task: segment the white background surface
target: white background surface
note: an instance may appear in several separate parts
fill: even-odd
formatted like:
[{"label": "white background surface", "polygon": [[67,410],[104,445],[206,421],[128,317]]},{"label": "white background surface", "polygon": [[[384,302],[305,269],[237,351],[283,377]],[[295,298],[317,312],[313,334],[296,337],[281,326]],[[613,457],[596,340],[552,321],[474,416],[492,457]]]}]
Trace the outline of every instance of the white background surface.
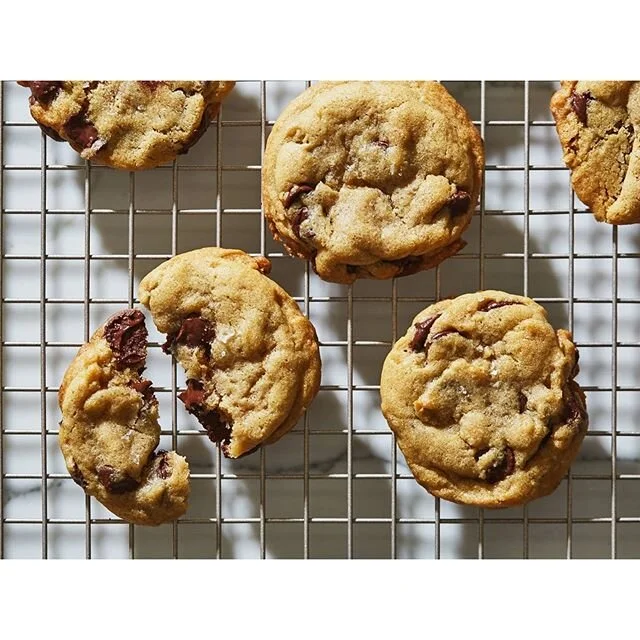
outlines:
[{"label": "white background surface", "polygon": [[[471,83],[445,83],[484,130],[487,161],[483,215],[478,214],[466,234],[467,247],[436,270],[389,282],[360,281],[353,286],[352,347],[348,347],[349,287],[321,282],[301,261],[287,257],[265,229],[260,214],[261,84],[243,81],[226,100],[220,120],[176,165],[134,175],[94,166],[91,171],[68,146],[46,139],[46,260],[42,260],[42,136],[28,115],[27,90],[4,82],[3,122],[16,123],[3,127],[3,480],[3,556],[11,557],[251,557],[333,557],[471,557],[603,557],[640,555],[639,471],[638,391],[639,372],[637,322],[639,230],[633,226],[616,229],[596,222],[576,199],[577,213],[573,216],[569,178],[547,107],[555,83],[485,83]],[[57,386],[77,347],[110,313],[126,305],[142,276],[172,253],[216,243],[270,256],[274,278],[306,307],[322,341],[323,389],[310,409],[307,423],[262,452],[236,462],[222,460],[180,405],[176,407],[172,392],[158,393],[166,448],[176,427],[178,450],[188,457],[194,474],[191,506],[183,523],[151,529],[120,524],[93,499],[87,507],[83,493],[67,476],[57,444]],[[591,425],[569,483],[566,479],[553,495],[518,509],[485,512],[435,500],[413,481],[399,452],[393,481],[393,440],[379,409],[378,383],[381,364],[394,338],[393,309],[397,310],[397,336],[403,333],[414,315],[434,299],[480,288],[497,288],[530,295],[544,304],[554,325],[572,328],[581,353],[579,382],[586,388]],[[304,82],[265,83],[266,121],[272,121],[292,98],[305,88]],[[152,347],[147,369],[156,386],[171,388],[173,368],[168,358]],[[353,358],[353,392],[349,392],[348,354]],[[90,218],[85,215],[87,184],[90,192]],[[617,280],[613,280],[613,250],[617,251]],[[611,349],[614,325],[620,347]],[[618,479],[611,482],[614,452]],[[617,323],[612,323],[615,296]],[[88,281],[90,302],[84,300]],[[151,341],[162,339],[151,330]]]}]

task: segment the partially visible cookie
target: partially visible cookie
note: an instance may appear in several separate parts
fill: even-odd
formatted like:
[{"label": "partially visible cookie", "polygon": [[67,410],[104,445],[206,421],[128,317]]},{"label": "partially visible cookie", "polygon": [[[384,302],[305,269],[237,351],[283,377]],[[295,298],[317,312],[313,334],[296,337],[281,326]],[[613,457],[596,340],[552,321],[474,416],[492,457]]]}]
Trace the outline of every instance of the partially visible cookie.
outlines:
[{"label": "partially visible cookie", "polygon": [[205,248],[178,255],[157,267],[142,280],[139,290],[140,301],[148,307],[158,330],[168,335],[164,350],[171,353],[186,371],[187,389],[179,395],[187,410],[198,418],[211,440],[219,445],[225,457],[236,458],[251,452],[261,445],[276,441],[293,427],[318,392],[321,368],[318,344],[314,328],[287,293],[264,274],[270,271],[270,262],[264,258],[253,258],[241,251],[215,248]]},{"label": "partially visible cookie", "polygon": [[565,164],[571,169],[573,188],[580,199],[591,209],[597,220],[615,224],[627,224],[640,222],[640,148],[637,133],[640,129],[640,82],[622,81],[562,81],[560,89],[552,96],[551,109],[563,150]]},{"label": "partially visible cookie", "polygon": [[172,451],[156,451],[159,441],[158,406],[150,381],[140,376],[145,364],[147,348],[147,332],[141,311],[129,309],[115,314],[104,323],[82,347],[66,371],[59,393],[59,403],[62,414],[59,436],[60,446],[69,472],[76,483],[116,515],[133,524],[156,525],[176,519],[186,512],[189,493],[189,468],[185,458]]},{"label": "partially visible cookie", "polygon": [[484,160],[483,142],[465,111],[438,82],[321,82],[307,89],[288,105],[277,120],[268,139],[263,161],[262,194],[265,215],[272,233],[292,255],[312,260],[318,276],[329,281],[349,284],[357,278],[391,278],[431,268],[465,246],[460,237],[472,218],[480,193]]},{"label": "partially visible cookie", "polygon": [[218,112],[223,98],[234,87],[234,82],[222,81],[21,81],[21,85],[31,89],[30,106],[31,114],[47,134],[59,141],[67,141],[85,159],[97,161],[119,169],[134,170],[151,168],[173,160],[178,154],[185,153],[203,134]]},{"label": "partially visible cookie", "polygon": [[381,381],[382,410],[417,481],[434,495],[455,502],[486,507],[504,507],[522,504],[552,492],[568,470],[586,433],[588,424],[584,394],[574,380],[578,370],[578,353],[568,331],[553,329],[547,320],[545,310],[530,298],[488,290],[440,301],[419,313],[405,335],[397,341],[384,363]]}]

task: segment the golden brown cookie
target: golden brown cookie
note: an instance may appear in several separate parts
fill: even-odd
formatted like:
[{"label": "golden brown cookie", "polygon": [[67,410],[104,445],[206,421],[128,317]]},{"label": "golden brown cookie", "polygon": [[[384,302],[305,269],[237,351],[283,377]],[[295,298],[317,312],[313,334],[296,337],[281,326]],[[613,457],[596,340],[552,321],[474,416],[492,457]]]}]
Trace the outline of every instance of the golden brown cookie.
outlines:
[{"label": "golden brown cookie", "polygon": [[129,170],[148,169],[173,160],[178,154],[185,153],[203,135],[212,119],[216,117],[222,100],[235,84],[228,81],[24,81],[18,83],[31,89],[30,106],[31,114],[47,134],[59,141],[67,141],[84,159],[97,161],[116,168]]},{"label": "golden brown cookie", "polygon": [[141,281],[138,297],[149,309],[158,330],[168,335],[164,350],[171,353],[186,371],[187,389],[179,395],[187,410],[198,418],[211,440],[219,445],[226,457],[235,458],[249,453],[262,444],[276,441],[293,427],[315,396],[319,388],[321,368],[318,344],[314,328],[287,293],[267,276],[271,265],[265,258],[253,258],[239,250],[204,248],[176,256],[157,267]]},{"label": "golden brown cookie", "polygon": [[66,371],[59,393],[59,403],[62,414],[59,435],[59,441],[66,465],[73,479],[112,512],[130,523],[156,525],[176,519],[186,512],[189,493],[189,468],[185,459],[172,451],[155,451],[160,437],[157,402],[149,381],[140,376],[145,364],[147,348],[147,334],[143,314],[138,310],[128,309],[114,315],[105,322],[82,347]]},{"label": "golden brown cookie", "polygon": [[390,278],[431,268],[465,246],[460,236],[469,224],[480,193],[484,160],[483,144],[479,134],[464,110],[438,82],[321,82],[309,88],[289,104],[277,120],[268,139],[263,161],[262,194],[265,215],[272,233],[292,255],[312,260],[318,276],[330,282],[349,283],[358,278]]},{"label": "golden brown cookie", "polygon": [[435,496],[460,503],[488,507],[504,507],[522,504],[552,492],[564,476],[577,453],[588,427],[584,394],[574,380],[578,370],[578,353],[567,330],[553,330],[547,320],[545,310],[529,298],[488,290],[440,301],[419,313],[405,335],[397,341],[384,363],[381,381],[382,410],[417,481]]},{"label": "golden brown cookie", "polygon": [[573,188],[580,199],[591,209],[597,220],[615,224],[628,224],[640,221],[640,148],[637,133],[640,129],[640,82],[622,81],[562,81],[560,90],[552,96],[551,109],[563,149],[564,162],[571,170]]}]

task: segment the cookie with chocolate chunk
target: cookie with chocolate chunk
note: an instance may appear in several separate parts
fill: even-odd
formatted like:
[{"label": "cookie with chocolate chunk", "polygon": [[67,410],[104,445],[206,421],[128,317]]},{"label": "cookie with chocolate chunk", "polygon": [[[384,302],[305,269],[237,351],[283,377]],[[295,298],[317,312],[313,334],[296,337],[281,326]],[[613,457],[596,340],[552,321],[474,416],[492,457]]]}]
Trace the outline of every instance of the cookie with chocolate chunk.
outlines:
[{"label": "cookie with chocolate chunk", "polygon": [[464,247],[461,235],[471,221],[480,193],[485,155],[481,137],[465,111],[438,82],[374,82],[321,82],[307,89],[289,104],[277,120],[268,139],[263,161],[262,194],[265,215],[272,233],[292,255],[311,260],[319,277],[332,282],[349,283],[360,277],[381,279],[410,274],[435,266]]},{"label": "cookie with chocolate chunk", "polygon": [[30,104],[31,114],[47,134],[59,141],[67,141],[84,159],[96,161],[119,169],[134,170],[151,168],[173,160],[178,154],[185,153],[203,134],[218,112],[223,98],[233,87],[235,83],[227,81],[21,81],[21,85],[31,89]]},{"label": "cookie with chocolate chunk", "polygon": [[433,495],[458,503],[494,508],[519,505],[550,493],[557,487],[576,455],[587,430],[588,422],[584,394],[574,379],[578,372],[578,352],[567,330],[553,330],[547,319],[545,310],[530,298],[488,290],[440,301],[419,313],[405,335],[397,341],[384,363],[381,380],[382,410],[416,480]]},{"label": "cookie with chocolate chunk", "polygon": [[262,444],[274,442],[293,428],[318,391],[321,369],[318,344],[314,328],[288,294],[267,276],[271,265],[266,258],[254,258],[241,251],[215,248],[204,248],[175,256],[157,267],[142,280],[139,290],[140,301],[148,307],[158,330],[168,336],[163,350],[172,354],[186,371],[187,387],[179,396],[188,411],[197,417],[212,441],[219,445],[225,456],[235,458],[250,453]]},{"label": "cookie with chocolate chunk", "polygon": [[62,414],[59,435],[59,443],[69,472],[76,483],[116,515],[133,524],[158,525],[175,519],[186,513],[189,493],[189,468],[185,458],[172,451],[155,451],[159,443],[158,403],[149,380],[142,377],[147,351],[147,334],[143,314],[138,310],[128,309],[114,315],[105,322],[81,348],[67,370],[59,391],[59,403]]},{"label": "cookie with chocolate chunk", "polygon": [[552,96],[551,109],[562,146],[564,162],[571,170],[572,185],[579,198],[590,208],[597,220],[614,224],[627,224],[640,222],[640,142],[637,135],[640,128],[640,82],[628,81],[562,81],[560,89]]}]

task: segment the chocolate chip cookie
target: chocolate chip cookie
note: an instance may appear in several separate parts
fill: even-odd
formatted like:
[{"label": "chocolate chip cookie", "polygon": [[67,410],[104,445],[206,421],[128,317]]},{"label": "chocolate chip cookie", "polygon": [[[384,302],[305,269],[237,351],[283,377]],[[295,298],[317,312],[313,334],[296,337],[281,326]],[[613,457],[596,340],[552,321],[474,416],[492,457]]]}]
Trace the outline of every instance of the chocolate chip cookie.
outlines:
[{"label": "chocolate chip cookie", "polygon": [[270,271],[270,262],[264,258],[253,258],[241,251],[215,248],[204,248],[179,255],[158,266],[141,281],[138,297],[149,309],[158,330],[168,335],[164,347],[185,369],[188,387],[178,396],[188,411],[197,417],[212,441],[219,445],[225,457],[236,458],[251,452],[264,443],[274,442],[293,428],[318,391],[321,369],[318,344],[314,328],[285,291],[265,275]]},{"label": "chocolate chip cookie", "polygon": [[24,81],[18,83],[31,89],[30,104],[31,114],[47,134],[57,141],[67,141],[84,159],[96,161],[119,169],[134,170],[151,168],[173,160],[178,154],[185,153],[203,135],[212,119],[216,117],[223,99],[235,84],[227,81]]},{"label": "chocolate chip cookie", "polygon": [[59,435],[60,446],[69,472],[76,483],[116,515],[133,524],[157,525],[176,519],[186,512],[189,493],[189,468],[185,458],[172,451],[155,451],[159,443],[158,403],[149,380],[142,377],[147,351],[147,334],[143,314],[138,310],[128,309],[113,315],[93,335],[88,343],[83,345],[67,370],[59,391],[59,403],[62,414]]},{"label": "chocolate chip cookie", "polygon": [[292,255],[311,260],[318,275],[329,282],[350,283],[359,278],[387,278],[410,274],[435,266],[465,246],[461,234],[469,224],[480,193],[484,160],[483,142],[464,110],[438,82],[376,82],[321,82],[309,88],[289,104],[277,120],[268,139],[263,161],[262,194],[265,215],[272,233]]},{"label": "chocolate chip cookie", "polygon": [[597,220],[615,224],[627,224],[640,222],[640,149],[637,135],[640,125],[640,82],[622,81],[562,81],[560,90],[552,96],[551,109],[563,149],[565,163],[571,170],[573,188],[580,199],[591,209]]},{"label": "chocolate chip cookie", "polygon": [[384,363],[381,381],[382,410],[416,480],[433,495],[459,503],[489,507],[504,507],[522,504],[553,491],[567,471],[586,433],[588,422],[584,394],[574,379],[578,371],[578,353],[567,330],[553,330],[547,320],[545,310],[529,298],[488,290],[440,301],[419,313],[405,335],[397,341]]}]

